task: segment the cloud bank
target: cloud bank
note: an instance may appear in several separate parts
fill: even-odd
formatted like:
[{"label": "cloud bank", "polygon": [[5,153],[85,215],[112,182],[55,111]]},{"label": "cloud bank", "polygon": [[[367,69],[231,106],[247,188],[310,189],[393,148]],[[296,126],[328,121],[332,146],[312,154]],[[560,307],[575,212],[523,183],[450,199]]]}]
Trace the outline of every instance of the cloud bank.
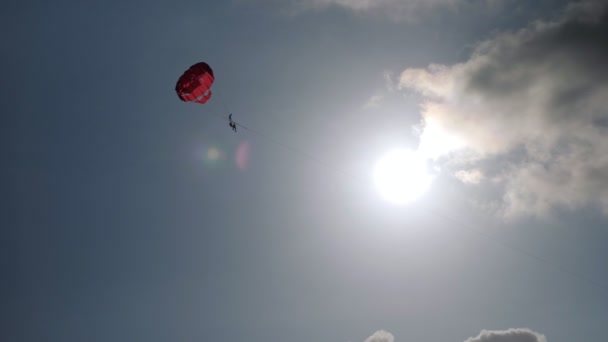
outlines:
[{"label": "cloud bank", "polygon": [[[478,336],[469,338],[464,342],[547,342],[546,336],[525,328],[513,328],[506,330],[497,330],[493,331],[489,330],[482,330]],[[394,342],[394,336],[389,332],[382,330],[378,330],[364,341],[367,342]]]},{"label": "cloud bank", "polygon": [[546,336],[532,331],[528,329],[520,328],[516,329],[510,329],[502,331],[494,331],[482,330],[478,336],[469,338],[464,342],[547,342]]},{"label": "cloud bank", "polygon": [[420,148],[431,158],[448,160],[451,165],[457,165],[461,168],[455,172],[458,179],[471,184],[483,184],[484,178],[498,181],[504,191],[500,200],[501,213],[508,217],[548,215],[555,207],[574,209],[587,205],[596,205],[608,214],[608,62],[608,6],[603,1],[586,1],[570,5],[559,18],[551,21],[538,21],[519,31],[500,34],[478,45],[468,60],[455,65],[433,65],[420,69],[407,69],[402,72],[399,85],[401,89],[413,91],[422,95],[424,99],[421,105],[422,125]]}]

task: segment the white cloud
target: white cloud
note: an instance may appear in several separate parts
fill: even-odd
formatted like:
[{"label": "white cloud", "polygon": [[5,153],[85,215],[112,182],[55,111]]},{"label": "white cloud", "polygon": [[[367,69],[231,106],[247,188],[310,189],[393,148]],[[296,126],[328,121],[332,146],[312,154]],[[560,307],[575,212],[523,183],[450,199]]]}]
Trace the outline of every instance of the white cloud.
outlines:
[{"label": "white cloud", "polygon": [[470,170],[459,170],[459,171],[455,173],[455,177],[460,180],[464,183],[469,184],[478,184],[482,181],[484,177],[482,172],[478,169],[472,169]]},{"label": "white cloud", "polygon": [[[478,45],[468,60],[455,65],[433,65],[423,69],[407,69],[401,75],[399,88],[412,90],[426,97],[421,108],[423,120],[421,143],[429,157],[450,159],[451,165],[458,161],[492,179],[501,179],[504,189],[502,201],[503,214],[510,217],[522,215],[546,215],[556,207],[576,208],[590,204],[599,206],[608,214],[608,106],[608,7],[601,1],[586,1],[569,6],[560,18],[550,21],[538,21],[516,32],[500,34]],[[468,150],[467,158],[454,152]],[[472,179],[461,173],[459,178],[464,181]]]},{"label": "white cloud", "polygon": [[378,330],[364,341],[367,342],[394,342],[394,337],[391,333],[384,330]]},{"label": "white cloud", "polygon": [[[546,337],[542,334],[538,333],[526,328],[513,328],[505,330],[482,330],[478,336],[468,338],[465,342],[547,342]],[[391,333],[384,330],[378,330],[364,341],[367,342],[394,342],[395,338]]]},{"label": "white cloud", "polygon": [[[468,338],[465,342],[547,342],[546,337],[542,334],[538,333],[526,328],[513,328],[505,330],[482,330],[478,336]],[[364,341],[367,342],[394,342],[395,338],[391,333],[384,330],[378,330]]]},{"label": "white cloud", "polygon": [[494,331],[482,330],[478,336],[469,338],[464,342],[548,342],[545,336],[528,329],[522,328],[518,328],[516,329],[511,329],[500,331]]}]

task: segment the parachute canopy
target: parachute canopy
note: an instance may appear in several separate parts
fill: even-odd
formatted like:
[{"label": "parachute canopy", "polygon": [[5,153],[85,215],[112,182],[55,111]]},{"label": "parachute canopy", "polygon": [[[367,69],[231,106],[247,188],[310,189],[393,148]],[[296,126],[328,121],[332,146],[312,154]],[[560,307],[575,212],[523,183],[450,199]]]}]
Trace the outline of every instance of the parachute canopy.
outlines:
[{"label": "parachute canopy", "polygon": [[178,96],[182,101],[193,102],[197,102],[203,104],[208,101],[211,96],[211,92],[210,88],[214,80],[214,76],[213,71],[207,63],[201,62],[191,66],[189,69],[184,72],[177,82],[175,89]]}]

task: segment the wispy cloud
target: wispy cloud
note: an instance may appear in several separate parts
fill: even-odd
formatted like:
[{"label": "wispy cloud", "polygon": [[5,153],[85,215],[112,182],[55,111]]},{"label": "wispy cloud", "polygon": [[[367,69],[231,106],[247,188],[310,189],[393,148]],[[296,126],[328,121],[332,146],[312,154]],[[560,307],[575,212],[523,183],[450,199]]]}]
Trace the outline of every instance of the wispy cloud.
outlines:
[{"label": "wispy cloud", "polygon": [[334,5],[356,10],[368,10],[376,8],[408,9],[426,7],[441,5],[451,5],[460,2],[460,0],[308,0],[306,1],[299,1],[303,6],[316,7],[324,7]]},{"label": "wispy cloud", "polygon": [[378,107],[380,102],[381,102],[384,97],[383,95],[377,94],[376,95],[372,95],[365,103],[364,102],[363,109],[375,108]]},{"label": "wispy cloud", "polygon": [[[608,106],[608,8],[603,1],[584,1],[569,6],[560,18],[550,21],[538,21],[519,31],[500,34],[478,45],[467,61],[452,65],[433,65],[423,69],[406,69],[401,75],[399,87],[417,92],[425,97],[422,107],[423,128],[420,144],[425,144],[435,158],[442,157],[463,162],[467,169],[475,169],[489,178],[502,180],[504,195],[501,200],[504,214],[509,217],[524,215],[547,215],[555,207],[577,208],[589,204],[598,205],[608,214]],[[467,159],[452,152],[468,149]],[[474,180],[463,172],[459,178],[464,181]],[[446,136],[460,144],[446,144]],[[497,161],[494,165],[487,160]]]},{"label": "wispy cloud", "polygon": [[[275,2],[291,13],[300,13],[310,11],[326,9],[332,7],[343,8],[355,12],[361,13],[374,11],[386,14],[396,19],[401,19],[410,17],[415,14],[437,8],[453,8],[458,5],[465,2],[464,0],[283,0],[279,1],[269,0],[263,0],[267,2]],[[485,0],[478,0],[482,2]]]}]

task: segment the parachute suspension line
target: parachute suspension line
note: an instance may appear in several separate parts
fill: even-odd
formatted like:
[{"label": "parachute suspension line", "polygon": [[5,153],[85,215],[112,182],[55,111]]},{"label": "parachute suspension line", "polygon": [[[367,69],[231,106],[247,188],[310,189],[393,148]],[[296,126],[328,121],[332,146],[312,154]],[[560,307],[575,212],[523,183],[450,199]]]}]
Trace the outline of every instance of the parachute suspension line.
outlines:
[{"label": "parachute suspension line", "polygon": [[[221,103],[224,108],[226,114],[221,117],[225,119],[232,122],[237,126],[238,126],[262,136],[263,135],[259,132],[255,131],[243,125],[236,120],[231,120],[228,116],[232,113],[229,109],[227,104],[224,100],[222,96],[220,90],[219,92],[217,85],[214,91]],[[276,144],[279,141],[275,141]]]},{"label": "parachute suspension line", "polygon": [[[273,137],[258,130],[249,127],[233,120],[236,125],[250,132],[266,141],[266,142],[276,146],[295,155],[299,155],[301,159],[311,161],[319,165],[328,170],[332,170],[334,174],[340,174],[344,176],[351,177],[360,181],[365,181],[364,179],[336,165],[333,165],[328,162],[302,150],[288,145]],[[228,120],[227,116],[217,115],[221,119]]]},{"label": "parachute suspension line", "polygon": [[[599,289],[605,288],[605,284],[601,284],[582,274],[560,265],[516,245],[503,241],[488,233],[480,231],[448,214],[436,208],[426,208],[421,210],[423,210],[430,214],[440,218],[447,222],[451,223],[472,235],[476,235],[501,247],[517,254],[535,261],[539,265],[545,265],[550,267],[555,271],[579,280]],[[336,165],[333,165],[302,150],[285,144],[278,139],[242,124],[234,122],[236,125],[244,129],[265,140],[266,142],[279,147],[298,156],[303,159],[307,159],[331,171],[335,174],[340,174],[361,181],[365,182],[365,179]],[[220,118],[227,119],[225,116],[217,115]]]},{"label": "parachute suspension line", "polygon": [[[196,101],[200,95],[203,95],[210,87],[214,80],[213,72],[207,63],[201,62],[190,67],[179,79],[176,85],[175,89],[180,100],[188,102],[197,102],[202,104],[206,102],[208,98],[203,97],[200,101]],[[537,255],[515,245],[502,241],[491,235],[473,228],[443,213],[439,210],[428,209],[427,211],[438,216],[442,217],[448,222],[452,221],[465,230],[480,236],[496,243],[518,254],[523,255],[542,264],[550,265],[556,270],[562,273],[584,281],[589,284],[594,285],[602,289],[605,287],[593,280],[547,259]],[[294,148],[283,143],[279,140],[239,123],[232,121],[238,126],[284,149],[323,166],[333,171],[356,179],[365,181],[360,177],[344,170],[336,165],[332,165],[302,150]],[[212,115],[217,116],[225,120],[229,120],[228,116],[230,112],[219,91],[215,90],[225,110],[225,115],[218,114],[214,112],[210,112]],[[195,75],[204,75],[197,84],[192,82]]]},{"label": "parachute suspension line", "polygon": [[227,118],[221,113],[216,111],[212,111],[208,109],[204,109],[204,112],[216,117],[227,120]]},{"label": "parachute suspension line", "polygon": [[[585,275],[570,269],[518,246],[501,240],[494,236],[488,233],[472,227],[472,226],[436,208],[423,208],[422,210],[447,222],[452,223],[462,231],[479,237],[526,258],[533,260],[539,265],[543,265],[548,266],[555,271],[573,278],[599,289],[604,289],[606,284],[601,284]],[[335,174],[340,174],[361,181],[365,182],[366,180],[335,165],[333,165],[302,150],[288,145],[273,137],[240,123],[234,123],[245,130],[246,130],[263,139],[268,143],[277,146],[302,158],[313,162],[331,171]],[[227,120],[227,116],[214,112],[209,112],[220,119]]]},{"label": "parachute suspension line", "polygon": [[228,119],[228,115],[231,113],[226,103],[221,95],[221,93],[216,85],[215,90],[214,88],[215,95],[216,93],[218,97],[225,111],[226,111],[225,118]]}]

